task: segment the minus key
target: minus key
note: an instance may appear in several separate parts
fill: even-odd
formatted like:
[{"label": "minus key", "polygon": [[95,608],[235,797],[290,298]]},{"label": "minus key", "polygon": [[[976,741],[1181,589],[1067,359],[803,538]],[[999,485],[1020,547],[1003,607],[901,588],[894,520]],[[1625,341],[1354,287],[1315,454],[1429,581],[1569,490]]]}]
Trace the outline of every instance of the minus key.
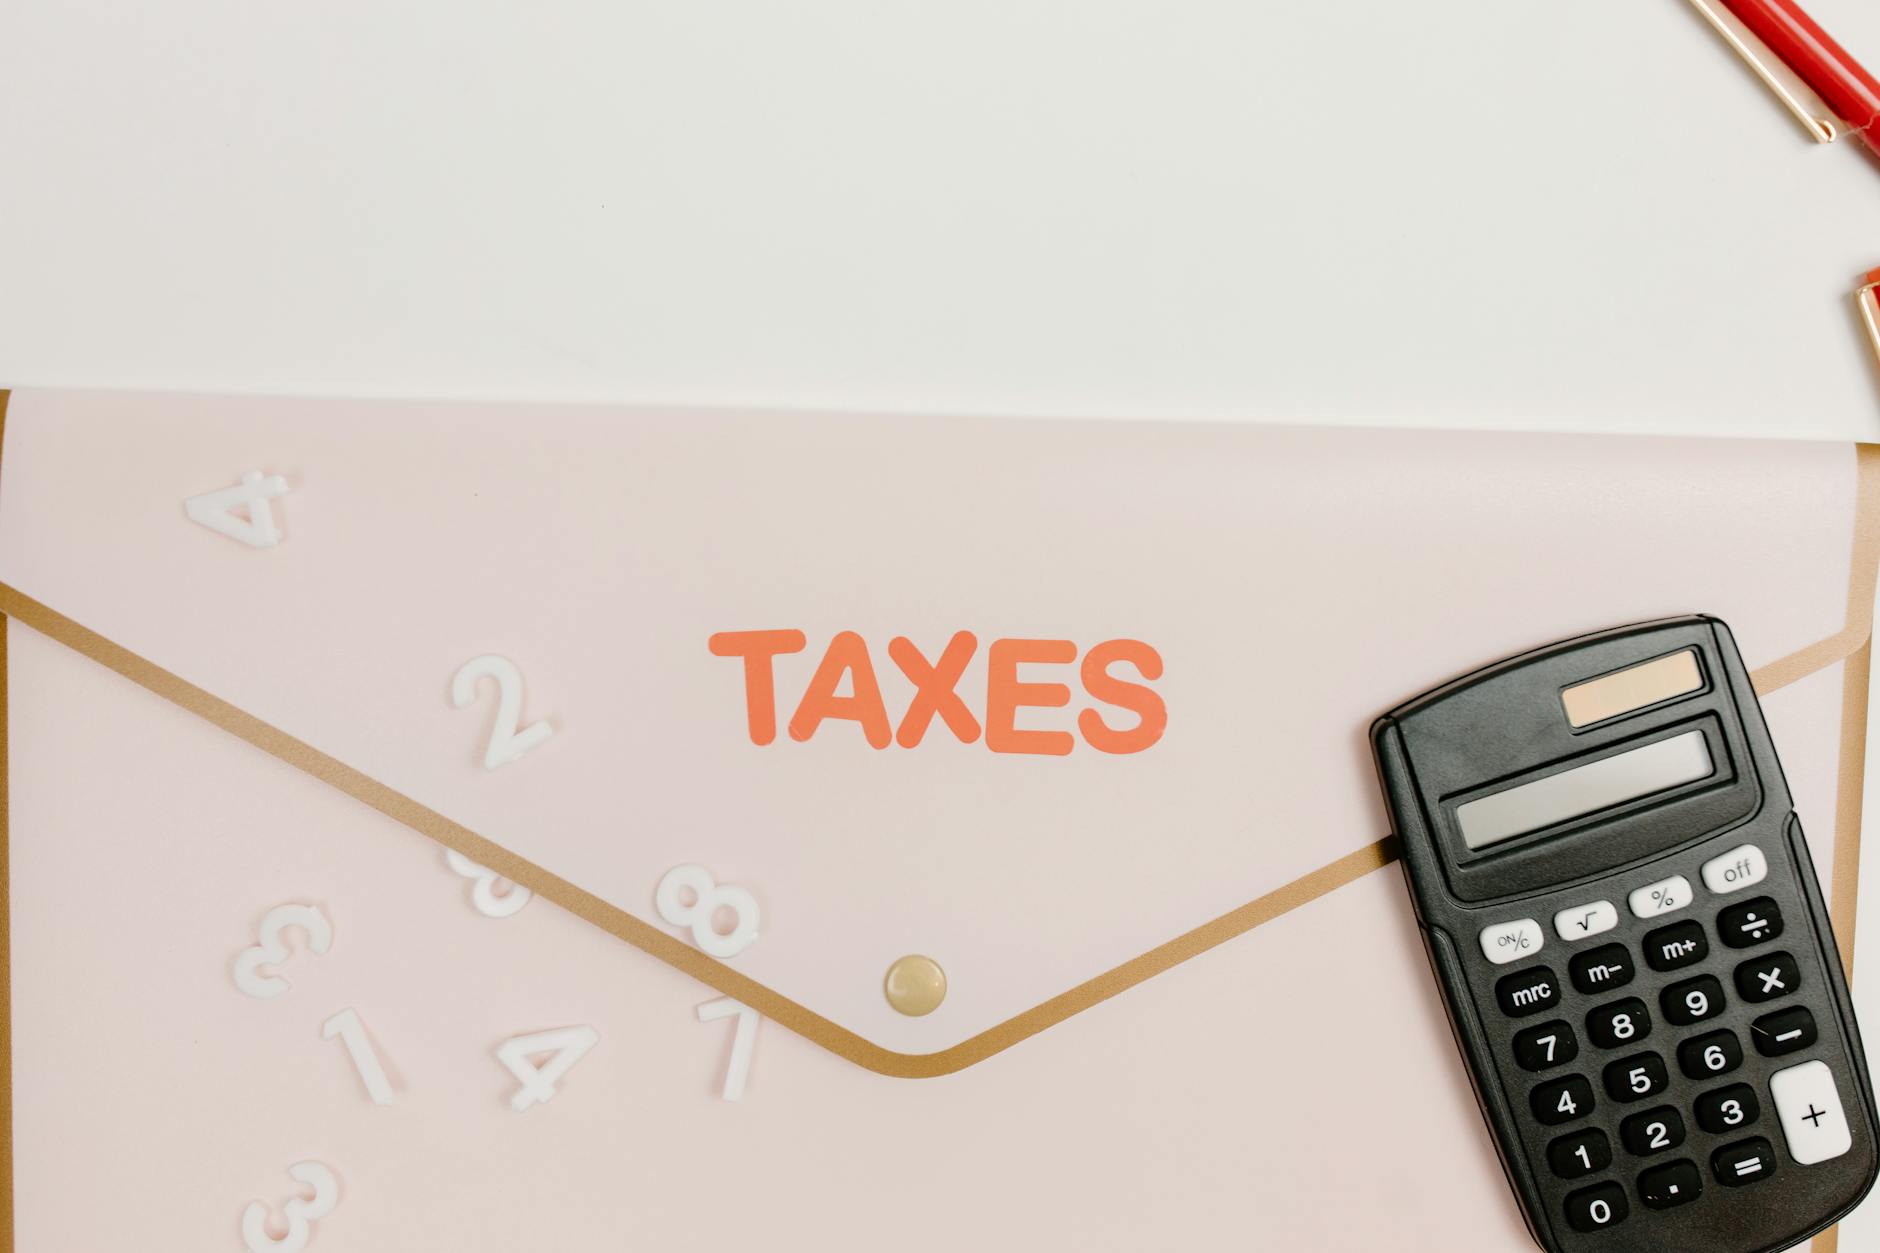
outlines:
[{"label": "minus key", "polygon": [[1757,1019],[1751,1024],[1751,1036],[1758,1052],[1766,1057],[1780,1057],[1807,1049],[1817,1043],[1818,1031],[1813,1014],[1805,1007],[1795,1006]]}]

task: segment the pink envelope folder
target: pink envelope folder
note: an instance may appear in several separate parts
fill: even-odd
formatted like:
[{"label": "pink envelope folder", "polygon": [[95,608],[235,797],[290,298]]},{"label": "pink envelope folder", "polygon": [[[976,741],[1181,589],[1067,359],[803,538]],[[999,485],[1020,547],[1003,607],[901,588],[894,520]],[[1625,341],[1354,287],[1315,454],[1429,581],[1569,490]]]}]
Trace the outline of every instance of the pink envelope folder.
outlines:
[{"label": "pink envelope folder", "polygon": [[[21,1250],[242,1249],[243,1207],[260,1201],[278,1238],[302,1160],[331,1168],[339,1200],[310,1226],[309,1249],[725,1248],[1514,1249],[1529,1247],[1449,1034],[1401,881],[1364,735],[1372,716],[1404,697],[1499,656],[1603,626],[1699,611],[1728,620],[1750,663],[1840,927],[1852,928],[1870,623],[1880,532],[1880,460],[1850,445],[15,391],[0,456],[0,612],[5,612],[13,1218]],[[688,864],[751,894],[756,938],[723,958],[658,908],[661,879]],[[294,933],[273,999],[244,995],[230,971],[273,907],[317,906],[333,930],[324,954]],[[503,1041],[578,1024],[598,1037],[540,1104],[517,1111]],[[516,726],[553,729],[515,760],[488,769],[496,686],[455,705],[452,676],[485,654],[516,667]],[[285,485],[267,504],[278,543],[245,543],[254,511],[235,507],[221,533],[185,506],[257,474]],[[915,955],[945,970],[945,999],[916,1017],[883,995],[888,970]],[[534,897],[506,917],[479,912],[446,847]],[[394,1098],[376,1105],[327,1019],[354,1009]],[[724,1100],[735,1028],[697,1010],[724,995],[752,1011],[742,1099]]]}]

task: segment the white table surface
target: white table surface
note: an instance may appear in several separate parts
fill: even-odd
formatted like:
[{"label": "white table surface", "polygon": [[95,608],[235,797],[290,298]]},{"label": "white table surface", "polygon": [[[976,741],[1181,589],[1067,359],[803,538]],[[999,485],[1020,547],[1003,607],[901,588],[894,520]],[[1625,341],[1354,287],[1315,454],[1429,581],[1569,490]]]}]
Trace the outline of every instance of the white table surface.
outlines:
[{"label": "white table surface", "polygon": [[[1880,174],[1848,147],[1816,148],[1682,0],[1231,3],[1226,0],[959,0],[940,6],[898,0],[486,2],[323,0],[62,0],[0,8],[0,383],[303,393],[548,398],[1034,415],[1104,415],[1880,438],[1880,379],[1849,309],[1854,277],[1880,260]],[[1856,51],[1880,62],[1880,4],[1812,0],[1818,17]]]}]

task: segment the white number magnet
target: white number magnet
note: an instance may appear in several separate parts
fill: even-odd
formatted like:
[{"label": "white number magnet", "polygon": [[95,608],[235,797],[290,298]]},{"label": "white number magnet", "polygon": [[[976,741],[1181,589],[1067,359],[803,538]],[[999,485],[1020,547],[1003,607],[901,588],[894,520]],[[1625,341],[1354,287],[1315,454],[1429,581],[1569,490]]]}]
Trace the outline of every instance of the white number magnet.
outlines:
[{"label": "white number magnet", "polygon": [[288,980],[277,975],[262,975],[259,970],[263,965],[278,966],[291,955],[280,934],[289,927],[299,928],[306,934],[308,950],[315,954],[324,954],[329,950],[333,937],[332,926],[317,907],[297,904],[284,904],[269,911],[264,917],[259,934],[259,943],[241,952],[234,963],[233,972],[234,981],[239,989],[252,997],[268,999],[281,995],[291,986]]},{"label": "white number magnet", "polygon": [[500,876],[451,849],[445,849],[445,860],[456,874],[475,880],[471,892],[471,901],[478,912],[493,918],[509,917],[521,910],[531,899],[532,893],[526,888],[512,882],[505,892],[498,894],[494,886]]},{"label": "white number magnet", "polygon": [[250,1253],[302,1253],[310,1239],[312,1222],[331,1213],[339,1201],[338,1179],[329,1168],[317,1161],[304,1161],[289,1167],[287,1174],[298,1182],[312,1189],[312,1198],[294,1197],[281,1207],[288,1224],[288,1234],[277,1240],[266,1233],[267,1208],[259,1202],[251,1202],[243,1212],[241,1227],[244,1241]]},{"label": "white number magnet", "polygon": [[[258,548],[273,547],[282,540],[283,534],[275,522],[270,501],[290,490],[285,478],[279,475],[265,476],[257,470],[244,473],[238,485],[188,498],[185,502],[185,512],[190,519],[228,537]],[[246,507],[248,518],[238,517],[232,510]]]},{"label": "white number magnet", "polygon": [[523,699],[523,677],[514,663],[499,655],[487,654],[466,662],[454,675],[451,691],[452,700],[457,709],[465,708],[474,701],[479,680],[486,677],[494,679],[498,688],[498,706],[483,764],[492,770],[516,760],[552,736],[554,729],[545,719],[518,731]]},{"label": "white number magnet", "polygon": [[756,1030],[760,1017],[755,1011],[732,998],[726,997],[699,1005],[697,1011],[700,1021],[712,1021],[735,1014],[738,1019],[722,1092],[723,1100],[738,1102],[743,1095],[750,1069]]},{"label": "white number magnet", "polygon": [[[599,1035],[592,1026],[580,1025],[512,1038],[500,1045],[496,1052],[497,1058],[523,1086],[511,1098],[511,1107],[520,1113],[536,1103],[546,1103],[556,1095],[558,1082],[598,1041]],[[551,1052],[555,1055],[545,1065],[538,1067],[530,1060],[533,1056]]]},{"label": "white number magnet", "polygon": [[[717,884],[708,870],[698,865],[684,865],[669,871],[656,888],[656,907],[662,918],[674,926],[690,928],[695,944],[706,953],[719,958],[735,957],[758,938],[759,908],[753,895],[741,887]],[[714,916],[719,909],[730,909],[737,919],[731,931],[722,934],[715,929]],[[688,891],[693,899],[689,903],[684,899]]]},{"label": "white number magnet", "polygon": [[394,1100],[392,1087],[355,1010],[348,1008],[334,1015],[323,1024],[322,1037],[329,1039],[339,1035],[374,1104],[383,1106],[392,1104]]}]

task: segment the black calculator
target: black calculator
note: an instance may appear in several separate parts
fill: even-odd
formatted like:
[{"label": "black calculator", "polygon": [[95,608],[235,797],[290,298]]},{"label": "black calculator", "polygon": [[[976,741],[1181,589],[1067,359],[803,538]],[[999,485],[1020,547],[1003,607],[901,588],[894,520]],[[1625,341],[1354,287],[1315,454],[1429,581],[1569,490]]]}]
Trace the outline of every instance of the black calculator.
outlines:
[{"label": "black calculator", "polygon": [[1375,723],[1372,740],[1423,938],[1481,1107],[1531,1232],[1545,1250],[1759,1253],[1788,1248],[1836,1222],[1868,1193],[1878,1167],[1874,1098],[1834,934],[1793,803],[1748,675],[1725,624],[1696,615],[1621,628],[1540,648],[1474,672],[1402,704]]}]

